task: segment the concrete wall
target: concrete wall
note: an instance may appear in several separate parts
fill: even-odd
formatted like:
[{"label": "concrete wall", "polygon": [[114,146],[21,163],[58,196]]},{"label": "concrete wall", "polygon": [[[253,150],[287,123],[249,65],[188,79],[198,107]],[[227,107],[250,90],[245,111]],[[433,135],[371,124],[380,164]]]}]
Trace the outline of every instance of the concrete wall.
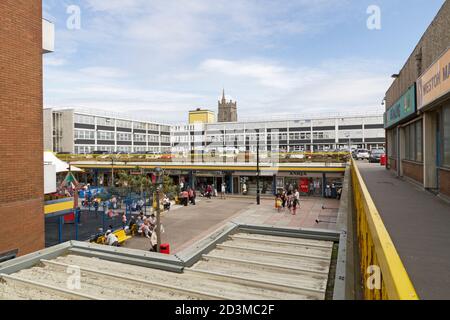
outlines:
[{"label": "concrete wall", "polygon": [[450,32],[448,32],[450,23],[450,1],[446,0],[444,4],[432,23],[428,28],[420,40],[404,66],[399,73],[399,78],[395,80],[389,89],[386,94],[386,110],[390,108],[420,76],[427,68],[433,64],[450,45]]},{"label": "concrete wall", "polygon": [[42,59],[42,5],[40,0],[0,0],[0,93],[0,112],[2,119],[0,141],[2,159],[0,163],[0,235],[0,253],[7,251],[18,249],[20,256],[44,248],[44,217],[43,200],[44,190],[43,167],[43,112]]},{"label": "concrete wall", "polygon": [[67,152],[74,153],[74,114],[73,110],[62,111],[62,126],[65,130],[62,130],[62,150],[63,152]]},{"label": "concrete wall", "polygon": [[44,151],[53,151],[53,114],[51,109],[45,109],[43,113],[43,117],[44,143]]}]

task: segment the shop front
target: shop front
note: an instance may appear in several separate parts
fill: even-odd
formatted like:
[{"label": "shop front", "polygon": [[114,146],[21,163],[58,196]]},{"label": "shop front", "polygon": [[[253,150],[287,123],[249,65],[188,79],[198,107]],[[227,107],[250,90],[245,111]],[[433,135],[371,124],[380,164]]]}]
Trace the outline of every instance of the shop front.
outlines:
[{"label": "shop front", "polygon": [[434,64],[429,67],[417,81],[417,108],[423,115],[423,184],[425,188],[435,191],[446,197],[450,197],[450,47]]},{"label": "shop front", "polygon": [[298,190],[302,196],[321,197],[331,197],[330,193],[327,193],[328,188],[330,191],[334,188],[337,190],[342,187],[344,177],[344,173],[324,173],[302,172],[279,172],[276,176],[276,184],[277,192],[280,192],[284,190],[289,193]]},{"label": "shop front", "polygon": [[[233,193],[237,194],[256,195],[257,191],[257,176],[256,172],[234,172],[232,175],[232,179],[234,182],[234,188]],[[274,177],[272,173],[268,172],[261,172],[259,179],[259,183],[261,192],[261,195],[274,195],[275,191]],[[236,187],[236,182],[238,184]]]},{"label": "shop front", "polygon": [[[421,158],[411,154],[420,149],[420,145],[416,146],[414,141],[421,141],[422,133],[422,128],[417,123],[413,128],[408,125],[421,119],[416,116],[416,86],[412,85],[396,102],[396,103],[385,112],[384,117],[384,127],[386,131],[387,141],[387,159],[388,157],[387,167],[392,170],[396,171],[398,176],[409,175],[412,169],[423,170],[423,164]],[[412,151],[411,146],[414,147]]]}]

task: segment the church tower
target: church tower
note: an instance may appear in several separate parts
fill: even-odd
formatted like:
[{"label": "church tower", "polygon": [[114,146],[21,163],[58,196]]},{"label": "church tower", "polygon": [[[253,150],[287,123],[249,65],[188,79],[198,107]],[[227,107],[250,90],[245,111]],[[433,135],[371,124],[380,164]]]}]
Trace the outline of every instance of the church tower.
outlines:
[{"label": "church tower", "polygon": [[227,101],[225,94],[225,90],[223,90],[222,98],[219,102],[218,113],[218,122],[237,122],[237,101],[233,102],[231,99]]}]

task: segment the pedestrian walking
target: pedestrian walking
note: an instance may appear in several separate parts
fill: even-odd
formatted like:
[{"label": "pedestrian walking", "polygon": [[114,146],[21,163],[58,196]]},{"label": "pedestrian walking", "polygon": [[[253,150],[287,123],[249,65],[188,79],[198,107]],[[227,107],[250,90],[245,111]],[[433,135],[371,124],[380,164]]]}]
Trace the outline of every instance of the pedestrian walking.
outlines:
[{"label": "pedestrian walking", "polygon": [[278,194],[275,200],[275,207],[278,211],[280,214],[282,207],[282,202],[280,194],[279,196]]},{"label": "pedestrian walking", "polygon": [[292,215],[296,215],[296,212],[299,205],[299,201],[295,196],[292,201],[292,207],[291,205]]},{"label": "pedestrian walking", "polygon": [[224,181],[221,186],[221,199],[226,199],[226,184]]}]

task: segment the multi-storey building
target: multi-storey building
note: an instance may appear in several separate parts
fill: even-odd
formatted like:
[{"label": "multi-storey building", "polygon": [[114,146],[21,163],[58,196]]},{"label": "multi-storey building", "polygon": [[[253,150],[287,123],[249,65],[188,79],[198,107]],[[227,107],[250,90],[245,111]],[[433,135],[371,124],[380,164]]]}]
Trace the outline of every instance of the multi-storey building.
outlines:
[{"label": "multi-storey building", "polygon": [[43,96],[42,91],[42,54],[52,52],[54,45],[54,24],[42,19],[42,4],[39,0],[29,1],[1,0],[0,5],[0,103],[0,111],[2,118],[0,141],[2,158],[0,162],[0,227],[0,261],[39,250],[44,248],[44,186],[43,179],[44,173],[42,145],[43,140],[42,121]]},{"label": "multi-storey building", "polygon": [[260,151],[285,152],[308,151],[321,151],[354,148],[365,148],[370,149],[384,147],[385,143],[385,135],[383,127],[383,116],[378,114],[361,116],[347,116],[315,117],[293,120],[280,120],[249,122],[236,122],[205,124],[200,123],[172,126],[172,149],[173,153],[187,152],[209,152],[213,150],[220,152],[224,151],[255,152],[257,147],[258,135]]},{"label": "multi-storey building", "polygon": [[171,127],[165,124],[135,119],[126,115],[117,113],[105,112],[98,110],[93,110],[77,108],[73,109],[44,109],[44,126],[45,130],[44,149],[56,152],[66,152],[78,154],[88,154],[98,151],[132,153],[144,153],[148,152],[161,153],[170,153],[170,137]]}]

